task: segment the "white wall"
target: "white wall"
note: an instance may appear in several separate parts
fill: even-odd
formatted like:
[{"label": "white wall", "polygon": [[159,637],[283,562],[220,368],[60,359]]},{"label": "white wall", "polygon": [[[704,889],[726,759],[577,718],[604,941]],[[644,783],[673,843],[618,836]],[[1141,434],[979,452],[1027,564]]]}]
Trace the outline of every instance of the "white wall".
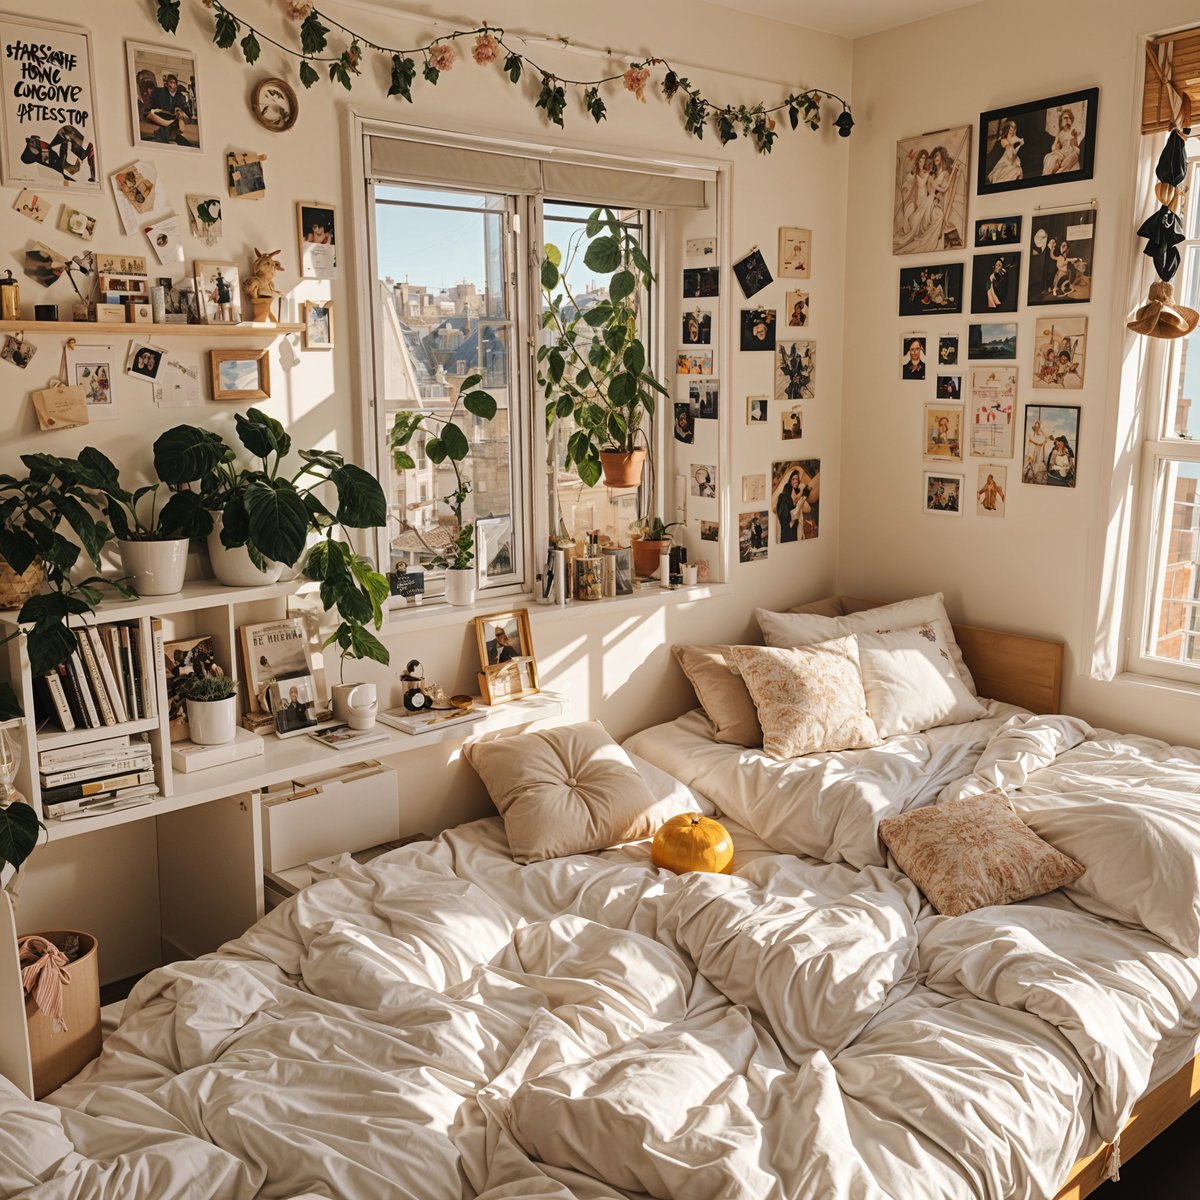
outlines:
[{"label": "white wall", "polygon": [[[1108,682],[1088,677],[1100,553],[1109,525],[1109,482],[1122,456],[1115,438],[1133,230],[1149,210],[1133,179],[1139,149],[1133,114],[1140,109],[1141,51],[1137,36],[1195,22],[1195,6],[1178,0],[1151,0],[1134,6],[1118,0],[1019,0],[978,5],[854,42],[855,113],[859,123],[852,138],[846,295],[845,447],[838,580],[842,592],[891,598],[942,589],[955,620],[1063,639],[1067,645],[1063,709],[1104,725],[1196,745],[1200,723],[1200,695],[1123,679]],[[1101,88],[1094,180],[976,198],[973,167],[968,219],[1023,213],[1026,239],[1034,207],[1099,201],[1092,303],[1057,310],[1090,318],[1084,389],[1059,401],[1082,404],[1077,488],[1068,490],[1019,483],[1023,420],[1017,427],[1017,455],[1009,464],[1008,514],[1002,521],[975,517],[972,494],[978,460],[966,459],[966,515],[955,520],[922,512],[921,405],[934,398],[934,370],[923,385],[899,381],[900,335],[920,327],[930,335],[957,333],[964,349],[970,315],[925,321],[897,316],[898,270],[926,260],[891,255],[891,219],[896,139],[977,121],[981,111],[1097,85]],[[1053,403],[1053,393],[1031,389],[1033,319],[1025,304],[1026,244],[1019,315],[1018,410],[1033,398]],[[942,261],[966,261],[969,290],[971,249],[929,257]]]}]

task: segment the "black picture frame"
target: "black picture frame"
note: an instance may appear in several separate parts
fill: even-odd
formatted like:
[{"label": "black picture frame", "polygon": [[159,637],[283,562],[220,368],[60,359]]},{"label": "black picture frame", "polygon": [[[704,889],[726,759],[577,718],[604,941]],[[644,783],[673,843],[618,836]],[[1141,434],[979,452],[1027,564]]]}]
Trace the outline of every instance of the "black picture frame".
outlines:
[{"label": "black picture frame", "polygon": [[[1089,179],[1093,178],[1099,87],[1093,87],[1048,98],[1006,106],[981,113],[979,121],[977,195],[985,195]],[[1058,136],[1046,126],[1055,123],[1048,115],[1057,110],[1060,130],[1063,110],[1071,110],[1076,144],[1064,155]]]},{"label": "black picture frame", "polygon": [[975,254],[972,263],[971,314],[1016,313],[1019,304],[1022,252],[1001,250]]},{"label": "black picture frame", "polygon": [[974,245],[977,249],[1020,245],[1023,219],[1021,215],[1003,217],[976,219],[974,226]]},{"label": "black picture frame", "polygon": [[962,314],[964,299],[963,291],[964,265],[961,261],[899,268],[898,316],[918,316],[932,313],[949,314]]},{"label": "black picture frame", "polygon": [[1093,205],[1073,209],[1034,214],[1030,223],[1029,254],[1029,275],[1027,283],[1027,304],[1038,306],[1089,303],[1092,297],[1093,267],[1097,210]]}]

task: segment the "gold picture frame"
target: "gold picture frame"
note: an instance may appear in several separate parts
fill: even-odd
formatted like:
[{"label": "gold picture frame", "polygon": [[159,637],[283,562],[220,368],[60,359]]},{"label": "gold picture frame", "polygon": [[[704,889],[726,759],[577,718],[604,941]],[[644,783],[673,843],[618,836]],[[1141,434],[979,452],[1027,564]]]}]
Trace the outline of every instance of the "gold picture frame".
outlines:
[{"label": "gold picture frame", "polygon": [[522,608],[480,616],[474,619],[474,624],[481,669],[477,676],[482,699],[489,706],[532,695],[540,691],[540,681],[532,643],[528,609]]},{"label": "gold picture frame", "polygon": [[241,348],[237,349],[219,349],[210,351],[210,361],[213,401],[234,401],[264,399],[270,398],[269,353],[267,349]]},{"label": "gold picture frame", "polygon": [[334,346],[335,332],[334,327],[333,300],[320,302],[308,301],[303,302],[304,348],[308,350],[332,350]]}]

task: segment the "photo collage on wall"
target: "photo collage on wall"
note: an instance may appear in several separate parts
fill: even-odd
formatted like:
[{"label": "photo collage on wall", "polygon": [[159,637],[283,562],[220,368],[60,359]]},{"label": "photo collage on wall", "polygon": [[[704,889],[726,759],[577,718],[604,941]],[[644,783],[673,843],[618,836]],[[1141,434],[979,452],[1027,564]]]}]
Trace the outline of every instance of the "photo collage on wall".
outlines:
[{"label": "photo collage on wall", "polygon": [[[1071,305],[1087,305],[1092,297],[1097,206],[1076,195],[1058,206],[1043,195],[1037,205],[989,199],[1010,192],[1088,180],[1093,176],[1100,90],[1092,88],[1044,99],[1021,102],[980,114],[977,127],[963,125],[900,140],[896,145],[892,242],[895,256],[919,256],[915,263],[898,262],[897,317],[922,321],[902,324],[895,344],[902,395],[921,399],[922,506],[929,514],[1001,518],[1006,516],[1010,484],[1075,487],[1082,404],[1058,402],[1053,392],[1082,392],[1086,376],[1088,316]],[[977,203],[989,210],[968,219],[972,177]]]}]

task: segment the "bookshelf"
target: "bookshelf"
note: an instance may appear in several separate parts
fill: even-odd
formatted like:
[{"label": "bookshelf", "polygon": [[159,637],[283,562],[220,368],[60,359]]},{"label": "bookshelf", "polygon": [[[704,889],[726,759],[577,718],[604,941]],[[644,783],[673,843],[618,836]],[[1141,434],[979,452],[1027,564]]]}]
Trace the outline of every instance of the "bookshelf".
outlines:
[{"label": "bookshelf", "polygon": [[103,336],[120,336],[123,332],[131,336],[233,338],[273,338],[277,336],[303,332],[304,325],[296,322],[219,324],[116,323],[62,321],[0,320],[0,333],[51,334],[79,334]]}]

